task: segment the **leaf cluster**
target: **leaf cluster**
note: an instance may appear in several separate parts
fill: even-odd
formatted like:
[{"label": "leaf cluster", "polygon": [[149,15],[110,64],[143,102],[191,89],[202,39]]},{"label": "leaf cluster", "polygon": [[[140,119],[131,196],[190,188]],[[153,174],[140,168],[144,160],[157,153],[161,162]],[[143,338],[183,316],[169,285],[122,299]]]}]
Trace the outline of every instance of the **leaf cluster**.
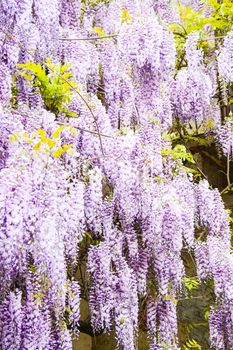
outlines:
[{"label": "leaf cluster", "polygon": [[[216,36],[220,35],[224,35],[231,29],[233,18],[233,2],[230,0],[224,0],[220,2],[213,0],[207,0],[203,6],[200,11],[196,11],[192,8],[183,5],[178,7],[179,15],[180,13],[181,23],[171,23],[168,29],[172,30],[175,35],[176,44],[177,48],[177,68],[179,69],[186,64],[184,59],[185,55],[184,47],[186,40],[187,36],[194,31],[199,31],[200,35],[200,40],[199,44],[201,48],[202,48],[207,57],[215,48],[215,43],[213,40],[209,40],[208,33],[210,30],[214,31]],[[205,13],[209,13],[208,15]]]},{"label": "leaf cluster", "polygon": [[189,152],[187,152],[187,150],[185,146],[181,144],[177,144],[173,149],[164,149],[162,150],[162,154],[163,156],[167,156],[169,155],[175,160],[187,161],[191,163],[195,163],[195,162],[191,153]]},{"label": "leaf cluster", "polygon": [[[193,31],[200,31],[204,30],[205,26],[209,26],[215,30],[217,29],[226,31],[230,30],[233,17],[233,3],[229,0],[225,0],[220,3],[213,0],[207,0],[205,5],[200,11],[196,11],[188,7],[182,6],[179,7],[180,12],[180,16],[182,20],[183,25],[183,30],[187,35]],[[206,15],[206,10],[208,9],[211,11],[209,15]]]},{"label": "leaf cluster", "polygon": [[109,4],[110,0],[81,0],[82,3],[84,7],[94,6],[94,7],[98,5],[105,4],[105,5]]},{"label": "leaf cluster", "polygon": [[15,133],[10,135],[9,140],[11,143],[16,142],[23,144],[31,144],[34,151],[38,151],[42,150],[52,155],[56,158],[60,158],[63,154],[67,153],[73,155],[74,151],[71,144],[65,144],[61,145],[61,132],[65,131],[76,137],[76,130],[71,126],[61,125],[52,133],[51,138],[43,129],[39,129],[31,133],[30,135],[25,132],[21,133]]},{"label": "leaf cluster", "polygon": [[77,115],[68,108],[69,103],[72,101],[73,94],[73,90],[77,86],[73,80],[73,77],[70,65],[66,63],[67,64],[53,64],[48,58],[43,66],[39,64],[32,62],[27,62],[23,64],[18,64],[18,72],[23,78],[27,80],[29,84],[35,88],[35,93],[40,93],[46,109],[57,115],[60,113],[67,115],[73,116]]}]

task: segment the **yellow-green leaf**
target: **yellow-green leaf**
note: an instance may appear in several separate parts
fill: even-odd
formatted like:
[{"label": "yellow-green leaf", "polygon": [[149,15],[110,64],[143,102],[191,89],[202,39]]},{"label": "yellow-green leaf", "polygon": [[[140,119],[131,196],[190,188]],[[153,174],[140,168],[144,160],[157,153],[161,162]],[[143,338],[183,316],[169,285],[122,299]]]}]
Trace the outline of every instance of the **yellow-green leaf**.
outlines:
[{"label": "yellow-green leaf", "polygon": [[60,147],[55,151],[53,153],[54,157],[57,158],[58,158],[65,152],[63,148],[61,147]]},{"label": "yellow-green leaf", "polygon": [[65,127],[66,126],[62,125],[60,126],[53,132],[52,137],[55,139],[59,138],[62,131],[63,131]]},{"label": "yellow-green leaf", "polygon": [[34,145],[33,149],[35,150],[39,150],[41,146],[41,142],[38,142],[38,143]]}]

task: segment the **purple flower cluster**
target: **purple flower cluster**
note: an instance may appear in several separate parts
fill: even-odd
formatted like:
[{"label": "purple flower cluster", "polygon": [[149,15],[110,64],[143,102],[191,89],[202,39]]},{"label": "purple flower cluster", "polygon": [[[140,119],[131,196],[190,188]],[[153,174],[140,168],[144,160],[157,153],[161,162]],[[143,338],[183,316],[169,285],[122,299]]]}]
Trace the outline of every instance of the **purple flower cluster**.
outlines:
[{"label": "purple flower cluster", "polygon": [[216,129],[216,138],[221,147],[222,151],[225,156],[230,156],[232,159],[233,155],[233,121],[230,119]]},{"label": "purple flower cluster", "polygon": [[224,79],[226,83],[232,83],[233,79],[233,31],[231,30],[226,36],[224,39],[224,43],[219,54],[218,59],[218,68],[220,76]]},{"label": "purple flower cluster", "polygon": [[216,309],[212,309],[211,311],[209,323],[210,323],[210,337],[211,345],[215,347],[215,348],[219,350],[222,349],[226,349],[229,345],[230,349],[233,345],[233,341],[232,336],[233,332],[232,323],[233,309],[233,305],[232,303],[227,306],[223,305]]},{"label": "purple flower cluster", "polygon": [[190,34],[186,42],[186,57],[188,66],[179,70],[175,81],[173,85],[173,103],[172,101],[174,117],[176,118],[185,124],[189,123],[193,126],[194,121],[199,128],[203,123],[207,125],[211,122],[211,124],[218,125],[220,121],[220,115],[218,106],[213,98],[216,88],[210,73],[207,70],[203,62],[203,53],[197,48],[197,44],[199,36],[195,32]]}]

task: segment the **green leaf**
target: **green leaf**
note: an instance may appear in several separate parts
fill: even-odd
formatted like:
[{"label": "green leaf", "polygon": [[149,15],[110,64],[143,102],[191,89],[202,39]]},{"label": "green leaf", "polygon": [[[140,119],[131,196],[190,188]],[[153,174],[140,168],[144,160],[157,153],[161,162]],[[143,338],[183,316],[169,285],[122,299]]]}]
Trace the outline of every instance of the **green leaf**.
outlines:
[{"label": "green leaf", "polygon": [[129,13],[127,9],[124,9],[120,12],[122,12],[121,18],[121,22],[124,23],[129,23],[132,19],[132,18]]},{"label": "green leaf", "polygon": [[58,158],[65,152],[63,148],[61,147],[60,147],[55,151],[53,153],[54,157],[57,158]]},{"label": "green leaf", "polygon": [[196,277],[184,277],[183,280],[183,282],[186,288],[190,291],[191,291],[198,288],[200,284],[200,283]]},{"label": "green leaf", "polygon": [[100,35],[100,37],[105,35],[104,31],[102,27],[95,26],[93,29],[93,33],[94,32],[98,34],[99,37]]},{"label": "green leaf", "polygon": [[186,348],[189,349],[196,349],[201,350],[201,346],[196,342],[197,341],[193,339],[189,339],[185,344]]}]

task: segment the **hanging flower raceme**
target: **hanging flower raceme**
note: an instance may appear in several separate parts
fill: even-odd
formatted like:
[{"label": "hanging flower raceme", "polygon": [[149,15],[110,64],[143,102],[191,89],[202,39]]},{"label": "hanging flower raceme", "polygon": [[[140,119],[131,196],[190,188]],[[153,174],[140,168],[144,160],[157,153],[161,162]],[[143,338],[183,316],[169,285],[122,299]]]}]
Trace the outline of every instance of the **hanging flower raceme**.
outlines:
[{"label": "hanging flower raceme", "polygon": [[[46,0],[42,0],[34,4],[34,16],[38,29],[39,27],[40,39],[40,44],[38,48],[39,53],[40,57],[44,59],[49,56],[56,57],[58,47],[59,23],[59,0],[54,0],[50,3]],[[50,11],[45,11],[47,7]]]},{"label": "hanging flower raceme", "polygon": [[222,305],[216,309],[212,309],[211,311],[209,323],[210,325],[210,336],[211,346],[213,346],[218,350],[222,349],[226,349],[227,347],[231,348],[233,345],[232,334],[233,330],[232,323],[233,304],[231,303],[226,308],[226,305]]},{"label": "hanging flower raceme", "polygon": [[1,84],[0,91],[0,99],[1,103],[5,104],[9,104],[11,96],[11,74],[8,67],[5,64],[1,63],[0,70],[0,78],[3,83]]},{"label": "hanging flower raceme", "polygon": [[[158,117],[161,121],[162,127],[165,129],[171,125],[171,119],[170,90],[169,86],[173,78],[173,73],[175,66],[175,58],[176,54],[174,40],[172,34],[168,33],[159,23],[156,15],[151,15],[149,20],[143,16],[137,17],[128,23],[123,23],[118,39],[118,47],[125,66],[126,73],[131,76],[135,89],[135,104],[139,123],[146,125],[151,118]],[[140,104],[136,103],[140,100]]]},{"label": "hanging flower raceme", "polygon": [[218,67],[220,76],[223,78],[226,83],[229,83],[233,81],[233,31],[231,30],[226,36],[224,39],[224,43],[222,49],[221,47],[220,53],[218,57]]},{"label": "hanging flower raceme", "polygon": [[228,156],[233,157],[233,120],[229,119],[223,125],[219,126],[216,130],[216,138],[217,140],[220,144],[222,151],[225,156]]},{"label": "hanging flower raceme", "polygon": [[87,222],[87,225],[91,231],[93,231],[96,235],[100,234],[101,230],[101,220],[100,216],[102,204],[102,175],[101,170],[97,167],[93,168],[95,169],[89,171],[89,185],[85,195],[85,214]]},{"label": "hanging flower raceme", "polygon": [[174,117],[176,118],[185,124],[190,123],[191,127],[195,128],[195,122],[197,128],[204,123],[208,128],[208,125],[219,125],[220,119],[219,109],[214,100],[213,97],[215,90],[211,77],[206,71],[203,61],[203,54],[201,50],[196,48],[199,37],[199,35],[195,33],[191,33],[186,42],[186,56],[188,64],[188,68],[183,68],[179,70],[173,86],[172,105],[173,103]]},{"label": "hanging flower raceme", "polygon": [[[86,41],[81,41],[71,40],[80,37],[80,33],[81,32],[77,30],[78,28],[74,30],[68,29],[60,29],[60,35],[63,40],[60,41],[60,45],[61,57],[65,62],[69,62],[72,66],[73,71],[75,79],[79,84],[87,85],[89,78],[93,83],[98,84],[99,76],[99,58],[98,53],[96,47],[92,42]],[[85,57],[85,60],[82,58]],[[86,34],[81,34],[82,35]]]},{"label": "hanging flower raceme", "polygon": [[91,247],[88,256],[88,270],[91,275],[92,279],[92,288],[90,294],[91,321],[93,326],[94,330],[111,329],[112,321],[111,314],[113,309],[115,305],[115,300],[114,296],[112,292],[112,287],[114,276],[112,271],[111,260],[111,254],[108,245],[103,242],[99,246],[95,247]]},{"label": "hanging flower raceme", "polygon": [[[228,216],[225,210],[224,205],[218,190],[213,190],[209,189],[209,185],[207,180],[201,181],[196,189],[197,211],[199,221],[198,225],[201,227],[206,227],[210,235],[216,237],[221,237],[222,240],[225,241],[228,246],[230,246],[230,237],[229,233],[230,233],[229,225]],[[213,223],[213,213],[215,214],[215,219]]]},{"label": "hanging flower raceme", "polygon": [[153,70],[159,71],[162,65],[162,61],[160,56],[161,52],[161,48],[163,40],[163,29],[155,16],[151,16],[150,21],[145,21],[145,18],[139,18],[132,23],[126,24],[128,23],[123,24],[118,40],[119,49],[126,62],[133,64],[136,64],[139,69],[147,66]]},{"label": "hanging flower raceme", "polygon": [[77,281],[71,281],[68,287],[68,297],[69,317],[69,322],[71,325],[76,335],[78,335],[79,331],[78,329],[80,316],[80,289],[79,285]]},{"label": "hanging flower raceme", "polygon": [[81,3],[77,1],[73,0],[68,2],[65,0],[60,0],[60,22],[62,27],[67,28],[71,28],[71,29],[79,27],[81,18]]},{"label": "hanging flower raceme", "polygon": [[23,314],[22,299],[22,292],[16,289],[15,292],[11,292],[7,295],[5,299],[1,305],[1,313],[0,324],[1,332],[0,330],[1,344],[3,350],[12,348],[19,349],[21,343]]}]

